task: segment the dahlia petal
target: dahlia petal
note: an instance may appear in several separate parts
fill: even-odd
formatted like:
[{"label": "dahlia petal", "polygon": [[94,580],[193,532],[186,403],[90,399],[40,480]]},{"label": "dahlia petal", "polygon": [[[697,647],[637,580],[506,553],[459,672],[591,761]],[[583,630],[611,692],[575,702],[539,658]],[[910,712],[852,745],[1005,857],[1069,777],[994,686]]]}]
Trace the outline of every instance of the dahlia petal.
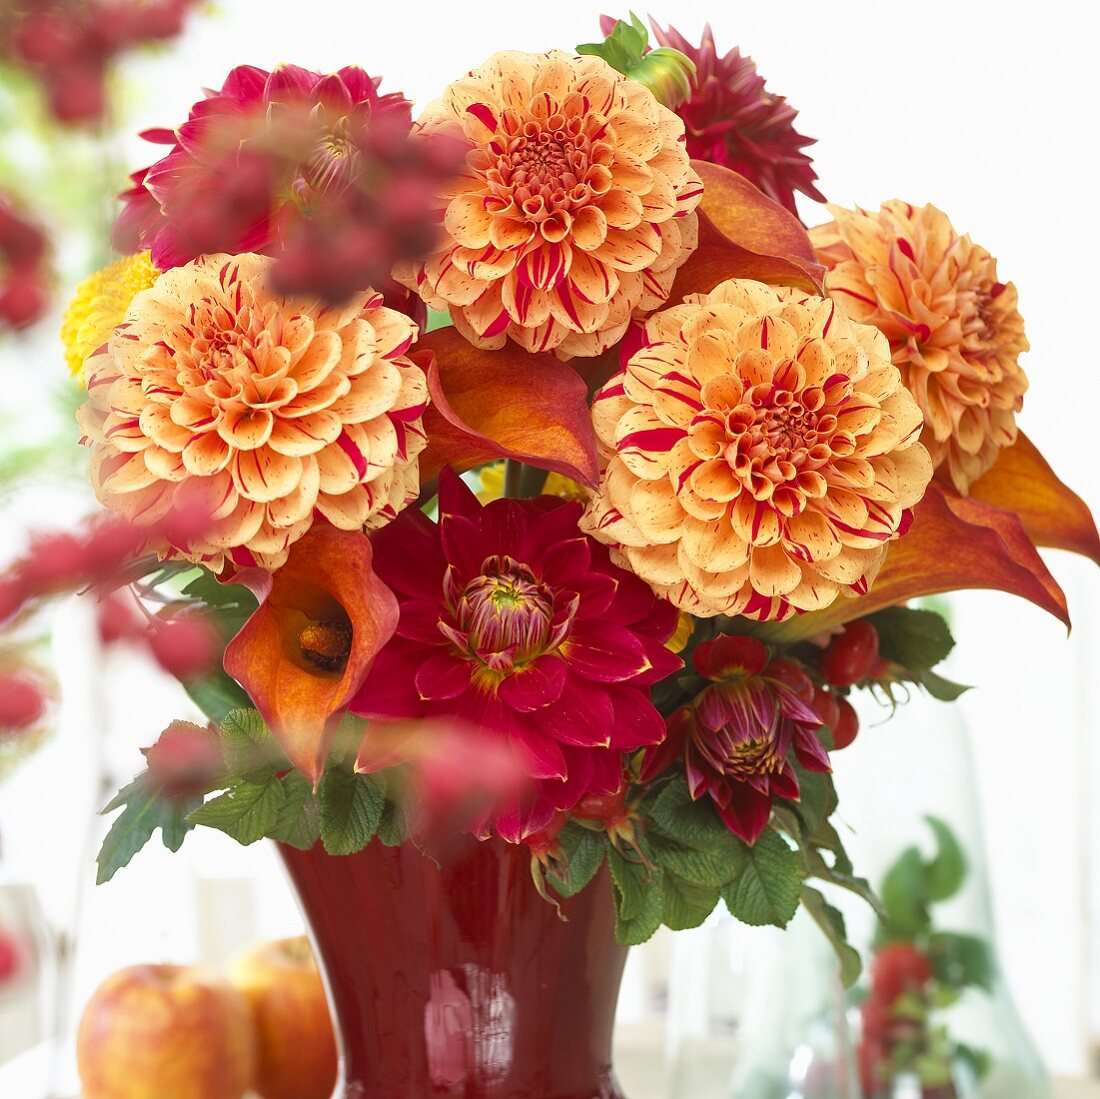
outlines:
[{"label": "dahlia petal", "polygon": [[588,747],[606,747],[610,743],[613,724],[613,710],[606,691],[572,678],[557,703],[534,712],[531,716],[532,722],[546,735],[564,744]]},{"label": "dahlia petal", "polygon": [[645,693],[632,690],[612,691],[611,700],[614,716],[614,724],[612,734],[612,747],[623,752],[631,752],[641,748],[657,745],[665,738],[666,732],[665,720]]},{"label": "dahlia petal", "polygon": [[772,800],[770,796],[759,793],[744,784],[736,784],[736,788],[732,790],[727,805],[717,805],[718,815],[729,830],[749,845],[755,844],[766,828],[770,818]]},{"label": "dahlia petal", "polygon": [[471,672],[469,663],[447,652],[438,652],[423,661],[417,670],[414,681],[420,697],[425,700],[443,700],[454,699],[470,687]]},{"label": "dahlia petal", "polygon": [[570,667],[584,677],[595,682],[612,683],[622,682],[649,671],[651,666],[644,647],[635,634],[624,627],[596,619],[581,619],[575,622],[564,649]]},{"label": "dahlia petal", "polygon": [[501,684],[499,694],[502,701],[513,710],[528,712],[556,703],[561,696],[568,678],[567,665],[560,657],[546,654],[527,666],[508,675]]}]

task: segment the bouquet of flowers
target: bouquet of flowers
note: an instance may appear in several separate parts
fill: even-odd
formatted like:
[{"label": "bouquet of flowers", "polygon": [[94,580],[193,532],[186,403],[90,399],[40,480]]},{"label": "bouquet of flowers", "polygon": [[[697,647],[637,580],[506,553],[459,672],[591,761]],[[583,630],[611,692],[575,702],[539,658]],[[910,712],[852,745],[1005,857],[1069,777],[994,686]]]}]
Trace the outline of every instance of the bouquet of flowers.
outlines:
[{"label": "bouquet of flowers", "polygon": [[[895,704],[916,688],[950,701],[962,690],[935,670],[954,644],[943,618],[911,601],[969,587],[1022,595],[1068,624],[1067,602],[1036,548],[1054,546],[1100,559],[1096,528],[1085,504],[1059,480],[1016,424],[1028,383],[1018,359],[1028,346],[1015,292],[990,255],[935,208],[892,199],[872,211],[831,206],[806,230],[793,195],[822,200],[792,108],[767,90],[748,58],[656,28],[656,48],[637,19],[605,24],[605,39],[568,52],[500,52],[453,82],[413,120],[409,102],[359,69],[237,68],[176,127],[144,134],[163,154],[131,179],[114,232],[121,259],[82,284],[65,320],[69,363],[88,390],[79,418],[96,492],[109,514],[81,538],[96,548],[104,641],[146,638],[162,665],[177,673],[210,723],[175,722],[146,753],[148,766],[118,797],[99,872],[106,880],[158,829],[173,850],[194,825],[342,857],[374,845],[424,844],[442,827],[522,852],[549,910],[610,881],[620,944],[700,924],[720,901],[744,923],[786,925],[802,903],[837,946],[849,982],[860,966],[820,882],[876,898],[852,867],[835,826],[830,758],[858,735],[850,692],[866,689]],[[16,565],[8,588],[33,598]]]}]

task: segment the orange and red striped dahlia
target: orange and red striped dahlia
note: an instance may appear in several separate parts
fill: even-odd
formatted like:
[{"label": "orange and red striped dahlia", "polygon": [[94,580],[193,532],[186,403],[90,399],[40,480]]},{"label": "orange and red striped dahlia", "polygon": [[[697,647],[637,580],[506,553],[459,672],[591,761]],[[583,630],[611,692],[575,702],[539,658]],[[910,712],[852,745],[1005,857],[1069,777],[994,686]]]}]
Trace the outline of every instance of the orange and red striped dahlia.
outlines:
[{"label": "orange and red striped dahlia", "polygon": [[890,340],[892,358],[924,413],[926,426],[921,439],[944,476],[962,494],[993,465],[1002,448],[1012,446],[1017,438],[1016,416],[1029,383],[1017,359],[1029,347],[1013,284],[999,281],[994,257],[952,227],[946,215],[932,205],[918,207],[892,199],[875,212],[828,207],[835,220],[810,232],[820,258],[829,268],[826,287],[856,321],[878,327]]},{"label": "orange and red striped dahlia", "polygon": [[501,347],[509,336],[529,351],[556,350],[560,356],[598,355],[621,338],[633,316],[652,312],[666,302],[677,270],[695,249],[701,185],[686,154],[683,123],[645,87],[621,75],[598,57],[503,52],[448,88],[442,98],[427,107],[417,124],[424,135],[449,135],[467,146],[465,168],[439,198],[441,236],[438,248],[424,264],[399,264],[395,276],[436,309],[449,308],[458,330],[477,347]]},{"label": "orange and red striped dahlia", "polygon": [[101,502],[140,526],[152,527],[182,503],[202,504],[213,520],[210,528],[175,549],[180,555],[218,567],[226,557],[239,564],[278,568],[318,515],[344,531],[377,527],[393,519],[419,492],[418,456],[425,444],[421,421],[427,402],[426,376],[406,355],[418,329],[405,315],[383,307],[381,296],[368,291],[339,306],[280,295],[270,287],[271,259],[254,254],[208,256],[168,271],[132,301],[125,320],[84,366],[89,395],[78,416],[86,441],[92,447],[92,479]]},{"label": "orange and red striped dahlia", "polygon": [[922,414],[889,359],[888,343],[877,329],[852,322],[833,302],[799,291],[733,279],[649,319],[642,345],[596,397],[593,415],[607,465],[586,512],[583,527],[611,547],[613,560],[633,571],[678,606],[702,617],[723,614],[775,619],[828,606],[841,594],[866,593],[893,538],[904,532],[933,472],[929,456],[919,442]]}]

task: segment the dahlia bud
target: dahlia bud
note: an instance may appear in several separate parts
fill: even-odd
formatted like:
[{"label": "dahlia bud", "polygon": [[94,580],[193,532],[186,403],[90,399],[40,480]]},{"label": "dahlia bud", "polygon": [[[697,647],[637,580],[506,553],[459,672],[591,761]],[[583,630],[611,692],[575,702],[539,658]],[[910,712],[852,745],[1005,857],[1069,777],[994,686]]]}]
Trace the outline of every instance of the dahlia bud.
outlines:
[{"label": "dahlia bud", "polygon": [[601,18],[601,28],[606,34],[604,42],[578,46],[577,53],[600,56],[619,72],[648,88],[661,103],[674,110],[692,97],[692,80],[697,67],[685,54],[675,48],[664,46],[654,49],[650,49],[648,30],[633,13],[629,22],[622,20],[613,23],[606,17]]},{"label": "dahlia bud", "polygon": [[164,730],[153,745],[141,750],[147,761],[150,777],[166,796],[178,798],[195,796],[208,792],[225,771],[225,763],[218,738],[212,727],[205,728],[185,721],[175,721]]}]

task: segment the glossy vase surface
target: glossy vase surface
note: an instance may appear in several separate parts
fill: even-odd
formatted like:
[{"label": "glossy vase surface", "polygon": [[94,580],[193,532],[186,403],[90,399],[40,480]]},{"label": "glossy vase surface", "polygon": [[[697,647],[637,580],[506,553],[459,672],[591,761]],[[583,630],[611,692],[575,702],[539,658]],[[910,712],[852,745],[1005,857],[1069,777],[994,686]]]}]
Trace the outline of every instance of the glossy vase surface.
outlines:
[{"label": "glossy vase surface", "polygon": [[606,866],[583,892],[562,904],[564,921],[532,884],[529,851],[495,840],[484,842],[461,836],[431,859],[410,843],[390,849],[375,841],[357,855],[328,856],[319,845],[309,852],[280,847],[324,970],[342,1053],[342,1080],[335,1099],[623,1099],[611,1069],[611,1042],[616,1004],[626,953],[614,940],[614,906]]}]

